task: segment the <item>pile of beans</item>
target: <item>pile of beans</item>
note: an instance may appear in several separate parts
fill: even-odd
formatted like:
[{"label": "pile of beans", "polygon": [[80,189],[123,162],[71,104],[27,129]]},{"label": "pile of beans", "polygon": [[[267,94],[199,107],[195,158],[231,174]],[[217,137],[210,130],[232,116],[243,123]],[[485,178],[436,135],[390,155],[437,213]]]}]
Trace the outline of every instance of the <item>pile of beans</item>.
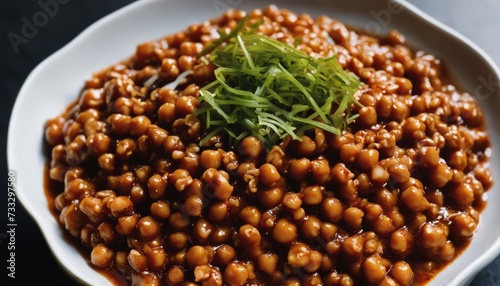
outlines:
[{"label": "pile of beans", "polygon": [[[230,148],[221,133],[201,147],[198,140],[204,135],[201,122],[194,114],[199,105],[199,89],[212,80],[214,66],[196,55],[217,37],[216,29],[231,31],[248,13],[231,9],[217,19],[189,26],[185,31],[137,46],[136,52],[130,59],[95,74],[87,81],[77,101],[62,114],[46,123],[46,140],[51,148],[49,177],[62,188],[54,203],[63,227],[91,250],[89,259],[96,268],[113,271],[130,285],[404,285],[423,283],[458,255],[474,235],[492,178],[488,165],[490,145],[482,111],[472,96],[457,89],[446,80],[440,60],[422,51],[412,51],[405,43],[404,36],[394,31],[380,38],[355,32],[336,20],[324,16],[313,18],[271,6],[249,12],[251,24],[263,20],[258,29],[264,35],[292,44],[300,42],[297,48],[315,57],[337,56],[342,67],[356,74],[364,83],[356,95],[363,107],[353,106],[358,118],[340,136],[314,130],[304,135],[301,141],[286,138],[267,152],[257,138],[248,135],[234,148]],[[175,89],[161,88],[187,69],[194,72]]]}]

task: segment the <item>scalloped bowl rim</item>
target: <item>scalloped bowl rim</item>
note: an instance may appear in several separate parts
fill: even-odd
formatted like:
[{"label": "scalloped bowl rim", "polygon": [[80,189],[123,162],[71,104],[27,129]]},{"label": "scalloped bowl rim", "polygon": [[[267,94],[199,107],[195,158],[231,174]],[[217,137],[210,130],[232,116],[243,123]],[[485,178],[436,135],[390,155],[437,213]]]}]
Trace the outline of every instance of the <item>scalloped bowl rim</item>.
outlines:
[{"label": "scalloped bowl rim", "polygon": [[[125,59],[132,54],[137,44],[179,31],[192,23],[200,22],[218,16],[223,7],[228,8],[231,2],[237,8],[255,8],[269,5],[268,1],[235,0],[231,1],[215,0],[209,3],[193,0],[185,1],[169,0],[142,0],[128,5],[102,18],[87,28],[69,43],[46,59],[35,68],[26,79],[18,95],[12,113],[8,131],[7,154],[9,169],[18,172],[17,196],[22,205],[39,227],[49,248],[61,267],[79,283],[91,285],[111,285],[110,281],[90,267],[87,261],[65,240],[61,229],[48,209],[46,201],[42,191],[44,158],[42,150],[43,125],[45,120],[62,112],[65,106],[74,100],[85,78],[94,72]],[[476,78],[470,80],[470,74],[459,79],[464,82],[467,90],[477,89],[490,91],[487,97],[481,99],[493,101],[493,105],[482,102],[482,107],[499,107],[500,90],[491,89],[491,86],[481,86],[485,78],[491,82],[499,82],[500,70],[484,51],[464,36],[436,20],[404,0],[364,1],[333,1],[327,4],[319,0],[308,0],[308,8],[298,0],[288,1],[273,1],[279,8],[288,8],[297,13],[301,8],[312,14],[326,14],[354,26],[372,23],[379,24],[380,32],[384,32],[393,27],[401,28],[403,34],[418,34],[417,30],[412,30],[402,17],[409,17],[428,28],[427,32],[442,36],[457,49],[467,52],[469,56],[478,60],[481,64],[473,74]],[[437,275],[430,285],[466,285],[484,267],[500,254],[500,231],[493,239],[487,240],[488,246],[480,246],[476,236],[462,255]],[[181,20],[175,27],[157,28],[145,31],[135,27],[127,26],[126,21],[136,23],[141,19],[153,26],[163,21],[149,15],[159,13],[158,8],[175,8],[168,15],[175,20]],[[487,116],[487,121],[494,149],[500,148],[499,124],[495,123],[492,118]],[[423,43],[431,48],[429,52],[438,52],[429,40],[418,43],[422,38],[416,37],[413,42],[418,48]],[[475,255],[473,261],[463,261],[474,246],[480,248],[481,254]],[[192,11],[204,17],[188,20],[178,11]],[[489,193],[495,202],[500,203],[499,188],[494,186]],[[492,168],[494,174],[500,170],[495,152],[493,151]],[[390,23],[379,22],[373,22],[377,15],[381,17],[389,15]],[[33,96],[40,90],[53,93],[54,97]],[[494,216],[492,201],[482,215]],[[387,14],[392,4],[403,9],[397,13]],[[56,83],[62,78],[67,81],[60,85],[55,84],[48,86],[44,81]],[[71,64],[75,60],[80,66],[75,70],[71,70]],[[478,228],[478,238],[484,230],[482,221]],[[93,47],[100,48],[103,54],[92,52]],[[123,26],[130,27],[129,32],[118,30]],[[454,57],[453,52],[448,52],[441,57]],[[37,127],[34,132],[17,131]],[[104,37],[103,44],[92,41]],[[461,63],[449,62],[453,69],[455,64],[459,67]],[[216,3],[225,3],[226,6],[216,7]],[[336,12],[332,7],[336,5],[341,11]],[[129,40],[119,37],[132,35]],[[113,48],[119,46],[119,52],[114,52]],[[207,11],[209,4],[212,9]]]}]

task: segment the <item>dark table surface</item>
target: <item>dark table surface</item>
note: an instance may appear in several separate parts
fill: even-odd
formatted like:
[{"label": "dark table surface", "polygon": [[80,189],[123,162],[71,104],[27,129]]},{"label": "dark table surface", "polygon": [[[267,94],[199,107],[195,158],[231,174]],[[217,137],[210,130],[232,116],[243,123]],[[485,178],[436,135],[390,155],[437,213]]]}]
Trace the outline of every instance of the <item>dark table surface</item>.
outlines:
[{"label": "dark table surface", "polygon": [[[100,18],[133,1],[129,0],[88,0],[84,1],[54,0],[27,1],[23,0],[3,0],[0,9],[0,64],[1,71],[0,82],[0,150],[6,150],[6,136],[11,110],[19,90],[31,70],[48,56],[69,42],[84,29]],[[74,281],[60,268],[52,256],[37,226],[25,212],[19,203],[16,208],[17,227],[16,232],[16,279],[7,279],[7,253],[6,226],[7,222],[6,207],[7,203],[6,192],[8,166],[5,152],[0,152],[0,173],[5,186],[1,192],[0,207],[0,229],[0,285],[28,285],[29,281],[35,281],[35,285],[77,285]],[[475,1],[465,0],[411,0],[410,2],[437,19],[460,32],[486,51],[496,63],[500,66],[500,0],[479,0]],[[9,33],[21,34],[24,23],[49,4],[57,3],[57,9],[53,7],[45,23],[24,42],[14,46],[9,38]],[[488,267],[479,273],[471,285],[500,285],[500,258],[496,258]]]}]

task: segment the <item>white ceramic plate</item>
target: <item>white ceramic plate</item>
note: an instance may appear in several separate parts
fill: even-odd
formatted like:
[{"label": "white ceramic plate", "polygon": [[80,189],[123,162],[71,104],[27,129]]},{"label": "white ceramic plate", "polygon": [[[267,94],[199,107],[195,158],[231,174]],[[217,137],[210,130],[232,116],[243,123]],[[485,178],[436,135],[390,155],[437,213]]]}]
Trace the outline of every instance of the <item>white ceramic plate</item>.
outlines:
[{"label": "white ceramic plate", "polygon": [[[8,158],[9,168],[16,171],[19,183],[17,192],[18,198],[39,226],[51,250],[58,261],[76,280],[88,285],[110,285],[109,281],[91,268],[86,261],[64,238],[59,226],[49,211],[43,189],[44,156],[42,152],[43,129],[46,120],[62,112],[66,105],[75,99],[84,82],[92,73],[126,58],[134,52],[137,44],[185,29],[188,25],[218,16],[228,8],[246,9],[263,8],[272,2],[261,0],[143,0],[134,3],[98,21],[66,46],[35,68],[25,82],[17,98],[11,118],[8,136]],[[433,54],[444,61],[465,90],[470,92],[478,98],[485,112],[494,151],[491,160],[491,167],[494,174],[500,174],[500,159],[497,152],[500,148],[500,123],[494,120],[495,111],[500,110],[500,91],[498,85],[500,73],[488,56],[467,39],[436,21],[405,1],[336,0],[332,1],[314,0],[303,1],[297,0],[276,1],[278,8],[287,8],[297,13],[308,13],[314,16],[324,14],[360,28],[382,33],[394,28],[402,32],[413,46]],[[500,228],[497,223],[500,216],[500,188],[497,184],[489,193],[489,205],[483,213],[477,234],[465,252],[433,280],[429,285],[466,285],[478,271],[494,259],[500,252]]]}]

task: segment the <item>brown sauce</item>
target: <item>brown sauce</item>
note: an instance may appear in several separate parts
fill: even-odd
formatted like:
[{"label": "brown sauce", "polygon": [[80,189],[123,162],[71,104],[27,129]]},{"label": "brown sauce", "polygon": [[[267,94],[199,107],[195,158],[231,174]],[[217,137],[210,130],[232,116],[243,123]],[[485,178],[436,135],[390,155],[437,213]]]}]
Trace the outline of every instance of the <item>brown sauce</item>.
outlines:
[{"label": "brown sauce", "polygon": [[[452,260],[442,262],[424,257],[418,250],[402,259],[411,265],[414,275],[411,285],[424,285],[430,281],[441,271],[451,263],[466,250],[470,242],[468,239],[464,241],[453,241],[454,252]],[[73,245],[94,269],[103,275],[114,285],[126,285],[130,283],[130,277],[120,273],[115,268],[104,270],[93,266],[90,260],[91,247],[84,246],[78,238],[71,236],[67,231],[63,231],[67,241]],[[56,197],[64,191],[64,183],[56,182],[49,178],[50,162],[47,162],[44,172],[44,189],[49,207],[55,219],[64,230],[64,225],[60,223],[59,212],[55,206]],[[252,197],[245,195],[245,185],[243,181],[238,181],[241,185],[235,185],[234,197],[243,205],[253,206],[262,204],[256,196]],[[238,212],[228,217],[217,223],[221,225],[229,225],[232,232],[237,232],[239,225],[243,224]],[[337,265],[335,271],[346,273],[352,270],[347,266],[350,262],[342,257],[338,257],[334,260]],[[481,198],[474,201],[472,208],[480,214],[487,205],[487,197],[485,193]],[[288,247],[280,246],[274,247],[273,251],[279,255],[280,264],[286,265]],[[445,67],[440,65],[439,76],[443,84],[454,83]],[[135,209],[137,213],[148,213],[150,204],[153,200],[147,198]],[[79,106],[78,101],[70,105],[62,117],[69,118],[73,117]],[[152,164],[144,158],[140,158],[137,162],[133,161],[129,167],[134,170],[142,164]],[[307,214],[320,216],[319,207],[306,206]],[[120,241],[110,245],[116,249],[126,251],[129,249],[123,245],[128,242]],[[257,277],[251,283],[262,285],[268,285],[273,284],[264,279]],[[286,186],[286,191],[297,193],[301,191],[301,187],[292,185]],[[478,164],[485,166],[488,158],[482,154],[478,154]],[[269,232],[262,231],[261,236],[271,242],[275,237]],[[340,242],[352,234],[339,229]],[[156,272],[157,277],[164,283],[166,270]],[[327,158],[332,162],[341,162],[336,153]],[[191,271],[186,271],[185,279],[191,281],[195,278]],[[355,285],[359,281],[362,285],[368,284],[362,278],[354,276]],[[96,185],[98,190],[106,189],[106,185],[93,181]],[[185,203],[178,198],[182,195],[175,195],[167,200],[178,200],[181,204]],[[168,250],[168,258],[174,257],[177,250]],[[386,258],[393,264],[397,259],[389,254]],[[95,167],[85,170],[89,173],[93,174],[98,172]],[[168,172],[173,172],[178,166],[168,165]],[[167,228],[167,221],[158,222],[163,228]],[[478,130],[483,130],[484,127],[479,122],[476,126]],[[121,63],[125,65],[130,64],[132,58]],[[387,243],[388,238],[381,235],[381,240]],[[238,254],[238,258],[247,258],[246,254]],[[172,230],[168,229],[160,235],[164,236]],[[123,138],[113,138],[116,142]],[[215,249],[221,245],[211,245]],[[444,221],[450,224],[447,216]],[[96,81],[104,80],[98,76]],[[455,211],[445,206],[446,210]],[[113,70],[113,66],[105,70]],[[381,129],[382,123],[379,127],[372,129]],[[237,252],[244,252],[238,248]],[[50,152],[47,152],[48,156],[50,159]],[[121,174],[119,169],[116,174]],[[425,178],[424,175],[416,175]],[[276,210],[284,206],[280,205]],[[193,224],[194,219],[189,222]],[[119,70],[124,68],[119,66]],[[105,105],[102,109],[106,109]]]},{"label": "brown sauce", "polygon": [[89,266],[102,275],[114,285],[119,286],[127,285],[127,281],[115,270],[111,269],[104,270],[96,267],[90,262],[90,257],[91,249],[81,244],[81,242],[75,237],[71,235],[64,229],[64,225],[60,223],[59,216],[59,212],[55,206],[55,200],[57,196],[64,191],[64,186],[62,184],[50,179],[49,175],[50,163],[48,160],[44,167],[44,192],[47,202],[48,207],[54,219],[63,231],[60,231],[66,242],[74,247],[75,251],[78,251],[80,254],[86,261]]},{"label": "brown sauce", "polygon": [[[412,266],[415,275],[413,279],[412,285],[424,285],[428,283],[432,280],[443,270],[449,265],[465,251],[469,245],[471,241],[465,241],[459,244],[455,243],[455,251],[454,258],[450,261],[442,263],[437,263],[415,255],[407,257],[406,259]],[[92,265],[89,260],[90,254],[90,249],[82,245],[78,239],[72,236],[68,232],[64,231],[62,233],[66,241],[72,245],[82,256],[93,269],[105,277],[115,286],[121,286],[128,285],[128,283],[120,273],[113,269],[100,269]],[[49,174],[49,162],[46,162],[44,170],[44,191],[48,205],[53,217],[63,230],[64,226],[59,222],[59,213],[55,206],[55,198],[64,191],[63,185],[50,179]],[[476,202],[474,206],[477,211],[482,212],[487,207],[487,196],[485,195],[483,200]]]}]

